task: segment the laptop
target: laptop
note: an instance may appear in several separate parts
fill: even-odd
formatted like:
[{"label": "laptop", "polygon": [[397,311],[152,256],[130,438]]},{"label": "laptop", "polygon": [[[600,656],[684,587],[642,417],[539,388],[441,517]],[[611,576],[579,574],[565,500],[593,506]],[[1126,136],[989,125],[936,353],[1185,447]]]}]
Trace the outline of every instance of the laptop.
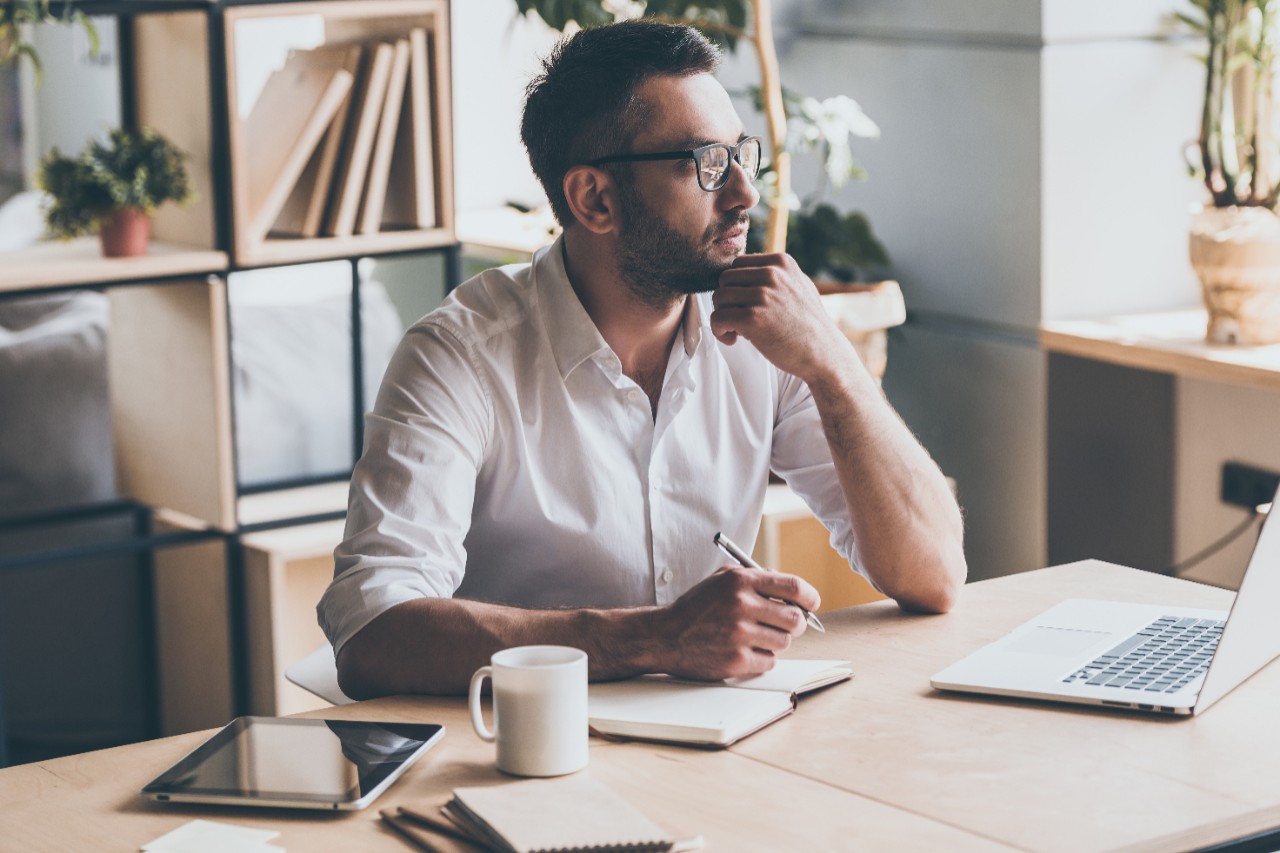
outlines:
[{"label": "laptop", "polygon": [[1232,609],[1223,611],[1083,599],[1066,600],[933,676],[930,684],[942,690],[1123,708],[1164,714],[1189,715],[1201,713],[1280,654],[1280,622],[1275,613],[1280,598],[1280,508],[1265,518]]}]

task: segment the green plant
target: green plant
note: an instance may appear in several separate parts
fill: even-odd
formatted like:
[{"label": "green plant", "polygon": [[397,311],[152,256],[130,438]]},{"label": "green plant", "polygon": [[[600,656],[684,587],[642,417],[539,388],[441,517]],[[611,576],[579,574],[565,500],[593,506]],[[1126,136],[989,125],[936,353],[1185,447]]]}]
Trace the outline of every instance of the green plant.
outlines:
[{"label": "green plant", "polygon": [[1204,180],[1215,207],[1250,206],[1274,208],[1280,195],[1280,148],[1276,133],[1275,99],[1276,47],[1280,37],[1279,0],[1190,0],[1196,14],[1178,13],[1178,17],[1189,29],[1207,39],[1206,73],[1200,130],[1192,172]]},{"label": "green plant", "polygon": [[[881,279],[886,276],[889,260],[886,250],[874,235],[868,218],[860,212],[841,213],[823,201],[828,187],[840,190],[848,181],[865,179],[865,172],[854,156],[850,142],[853,137],[878,138],[879,128],[852,99],[842,95],[821,100],[801,95],[783,87],[783,101],[789,127],[785,145],[789,150],[816,156],[822,165],[818,186],[803,199],[793,193],[785,195],[779,193],[769,169],[762,171],[762,181],[773,196],[772,206],[789,210],[786,250],[811,277],[847,282]],[[749,232],[749,251],[762,251],[765,247],[759,228]]]},{"label": "green plant", "polygon": [[[752,250],[802,252],[813,266],[800,265],[812,275],[846,269],[868,270],[886,265],[887,255],[871,233],[866,218],[860,214],[841,216],[820,201],[828,185],[838,188],[850,179],[865,176],[848,143],[852,136],[875,137],[879,130],[854,101],[842,95],[821,101],[787,90],[781,85],[772,33],[772,0],[637,0],[626,4],[610,0],[515,0],[519,14],[535,13],[558,31],[575,22],[583,27],[607,23],[637,13],[659,20],[693,26],[731,52],[743,41],[751,45],[759,61],[760,85],[753,90],[756,106],[764,116],[770,157],[768,166],[762,172],[762,193],[765,203],[765,223],[751,231]],[[803,201],[791,190],[791,153],[810,153],[821,159],[823,170],[820,186]],[[852,255],[842,254],[842,241]],[[827,253],[818,247],[830,247],[836,254]]]},{"label": "green plant", "polygon": [[0,0],[0,66],[6,65],[24,56],[31,62],[38,82],[42,76],[42,66],[34,46],[26,37],[25,30],[28,25],[44,23],[79,23],[88,37],[91,55],[97,55],[100,46],[97,31],[88,15],[72,3],[61,4],[61,12],[54,13],[51,0]]},{"label": "green plant", "polygon": [[56,147],[42,160],[37,180],[39,185],[51,198],[44,212],[49,233],[53,237],[68,239],[93,232],[103,218],[118,210],[134,207],[150,214],[160,205],[169,201],[184,203],[191,199],[193,192],[184,162],[186,155],[156,131],[144,128],[139,130],[114,129],[110,132],[106,141],[92,140],[79,157],[66,157]]},{"label": "green plant", "polygon": [[[818,204],[808,210],[791,212],[786,250],[810,277],[844,283],[885,279],[889,259],[887,253],[872,232],[869,221],[865,215],[856,211],[844,215],[828,204]],[[749,249],[755,251],[762,249],[763,245]]]}]

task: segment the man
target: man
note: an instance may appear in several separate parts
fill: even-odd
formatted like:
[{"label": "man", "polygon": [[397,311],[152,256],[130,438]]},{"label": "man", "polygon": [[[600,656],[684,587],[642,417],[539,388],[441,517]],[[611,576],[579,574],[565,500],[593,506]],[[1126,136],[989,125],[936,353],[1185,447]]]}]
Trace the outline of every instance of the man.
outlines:
[{"label": "man", "polygon": [[795,575],[727,567],[712,540],[717,531],[748,545],[757,534],[769,470],[785,478],[833,532],[833,540],[855,568],[906,609],[941,612],[951,608],[965,576],[960,513],[939,470],[898,418],[823,308],[812,284],[786,255],[743,255],[759,154],[714,73],[720,56],[694,29],[635,21],[580,32],[557,46],[527,90],[522,138],[564,233],[529,265],[488,271],[458,288],[445,304],[410,329],[393,359],[367,424],[365,451],[354,473],[346,538],[336,551],[335,579],[319,605],[320,621],[336,650],[340,683],[349,696],[463,692],[473,671],[501,647],[562,643],[587,650],[592,680],[657,671],[706,680],[759,674],[806,628],[800,608],[817,609],[817,591]]}]

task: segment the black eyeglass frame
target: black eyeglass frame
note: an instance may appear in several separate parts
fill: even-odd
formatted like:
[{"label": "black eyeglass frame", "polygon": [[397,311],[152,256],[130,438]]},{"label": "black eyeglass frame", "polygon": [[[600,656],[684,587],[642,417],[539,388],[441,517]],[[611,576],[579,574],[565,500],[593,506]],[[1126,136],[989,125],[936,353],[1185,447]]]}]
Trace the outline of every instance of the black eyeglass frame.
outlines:
[{"label": "black eyeglass frame", "polygon": [[611,155],[590,161],[585,165],[596,167],[608,163],[642,161],[654,161],[692,159],[696,166],[697,178],[700,188],[707,192],[717,192],[728,183],[731,167],[726,167],[719,183],[711,188],[703,183],[703,169],[700,164],[701,157],[707,151],[719,148],[727,150],[731,159],[746,171],[742,158],[743,147],[749,143],[755,143],[760,150],[756,160],[754,174],[748,174],[748,178],[754,180],[759,173],[763,152],[762,138],[748,135],[735,144],[721,143],[712,143],[690,150],[634,154]]}]

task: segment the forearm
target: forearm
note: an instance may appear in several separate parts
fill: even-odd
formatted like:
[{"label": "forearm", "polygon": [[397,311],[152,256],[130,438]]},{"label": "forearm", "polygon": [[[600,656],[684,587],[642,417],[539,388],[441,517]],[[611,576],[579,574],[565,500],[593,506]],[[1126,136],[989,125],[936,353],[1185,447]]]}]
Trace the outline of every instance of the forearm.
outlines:
[{"label": "forearm", "polygon": [[606,610],[531,610],[460,599],[422,598],[401,604],[379,615],[345,645],[338,658],[339,682],[345,694],[360,699],[393,694],[464,694],[472,674],[498,650],[515,646],[541,644],[570,645],[587,651],[591,680],[623,678],[658,669],[660,654],[655,640],[662,611],[653,607]]},{"label": "forearm", "polygon": [[843,494],[848,505],[859,555],[865,569],[880,589],[907,609],[940,612],[950,609],[967,574],[963,548],[963,525],[959,509],[942,472],[883,397],[882,391],[844,340],[821,370],[808,380],[831,452]]}]

